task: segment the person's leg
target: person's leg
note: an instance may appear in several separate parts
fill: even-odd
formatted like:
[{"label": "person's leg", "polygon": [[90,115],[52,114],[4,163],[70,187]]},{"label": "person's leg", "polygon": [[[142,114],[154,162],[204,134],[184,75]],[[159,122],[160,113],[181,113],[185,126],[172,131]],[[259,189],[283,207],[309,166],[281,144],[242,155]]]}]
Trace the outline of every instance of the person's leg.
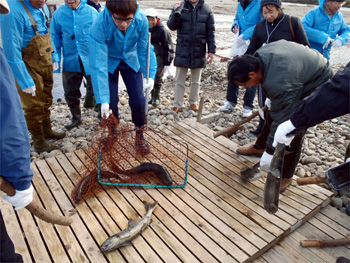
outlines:
[{"label": "person's leg", "polygon": [[185,85],[186,77],[188,69],[183,67],[176,67],[175,80],[175,87],[174,104],[174,108],[182,109],[181,108],[183,104],[183,100],[185,91]]},{"label": "person's leg", "polygon": [[220,107],[220,110],[225,111],[227,111],[231,109],[233,110],[235,107],[237,103],[238,91],[238,85],[237,85],[233,83],[229,82],[227,88],[226,97],[226,101],[223,106]]},{"label": "person's leg", "polygon": [[242,117],[248,117],[252,114],[252,110],[254,107],[254,100],[256,93],[256,91],[257,87],[256,86],[252,87],[246,88],[245,93],[243,100],[244,100],[243,107],[243,112]]},{"label": "person's leg", "polygon": [[1,239],[0,246],[0,262],[19,262],[17,263],[23,262],[23,259],[21,255],[17,253],[15,253],[15,248],[13,243],[9,236],[5,226],[2,214],[0,209],[0,241]]},{"label": "person's leg", "polygon": [[160,90],[163,82],[164,70],[163,59],[161,59],[158,55],[157,60],[157,72],[156,72],[154,88],[152,91],[152,102],[151,102],[153,107],[158,107],[160,103]]},{"label": "person's leg", "polygon": [[118,119],[119,119],[118,110],[119,97],[118,94],[118,88],[119,70],[119,65],[118,67],[113,74],[109,73],[108,74],[109,85],[110,101],[109,106],[112,111],[113,115]]},{"label": "person's leg", "polygon": [[136,132],[135,143],[137,151],[142,155],[146,155],[150,153],[150,148],[148,142],[144,138],[143,134],[145,129],[144,125],[146,121],[146,115],[145,108],[146,104],[145,97],[143,91],[143,82],[141,70],[140,69],[137,73],[126,64],[122,63],[120,67],[120,71],[124,81],[127,90],[129,95],[129,103],[131,110],[132,120],[136,127]]},{"label": "person's leg", "polygon": [[72,128],[77,127],[82,123],[81,119],[80,100],[81,94],[80,89],[81,83],[83,79],[83,74],[79,72],[72,72],[63,70],[62,75],[64,92],[65,98],[66,100],[72,115],[72,119],[70,124],[65,125],[65,128],[69,130],[74,129]]},{"label": "person's leg", "polygon": [[192,110],[198,110],[198,103],[199,93],[200,87],[201,75],[203,68],[194,68],[196,69],[191,69],[191,86],[190,90],[189,99],[190,106],[192,105],[196,105],[191,107]]}]

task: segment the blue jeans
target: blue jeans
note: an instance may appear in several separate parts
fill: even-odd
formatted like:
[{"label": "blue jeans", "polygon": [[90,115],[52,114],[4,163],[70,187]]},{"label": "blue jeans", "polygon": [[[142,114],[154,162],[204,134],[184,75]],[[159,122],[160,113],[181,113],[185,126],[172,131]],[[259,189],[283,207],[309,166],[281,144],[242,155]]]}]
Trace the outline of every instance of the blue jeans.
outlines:
[{"label": "blue jeans", "polygon": [[142,127],[145,123],[145,102],[145,97],[143,91],[143,82],[141,70],[136,72],[123,61],[122,60],[113,74],[108,73],[109,79],[110,103],[110,108],[117,119],[118,117],[118,104],[119,100],[118,93],[118,82],[119,72],[120,72],[126,87],[129,97],[129,104],[131,109],[132,121],[137,127]]},{"label": "blue jeans", "polygon": [[[244,102],[243,107],[247,109],[253,109],[254,107],[254,105],[253,104],[256,93],[257,87],[255,86],[253,87],[246,88],[245,94],[244,97]],[[227,97],[226,95],[227,101],[228,101],[235,105],[237,104],[237,102],[239,91],[239,86],[236,84],[229,82],[228,84],[227,93]]]}]

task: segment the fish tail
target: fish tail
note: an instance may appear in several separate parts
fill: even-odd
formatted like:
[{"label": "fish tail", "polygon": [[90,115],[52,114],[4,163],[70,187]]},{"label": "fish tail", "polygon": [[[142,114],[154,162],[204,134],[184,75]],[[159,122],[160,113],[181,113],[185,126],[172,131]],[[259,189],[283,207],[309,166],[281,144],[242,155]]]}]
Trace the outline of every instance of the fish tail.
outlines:
[{"label": "fish tail", "polygon": [[147,202],[148,201],[142,201],[145,206],[146,210],[147,211],[148,211],[155,208],[157,206],[158,202],[159,201],[156,201],[153,203],[152,204]]}]

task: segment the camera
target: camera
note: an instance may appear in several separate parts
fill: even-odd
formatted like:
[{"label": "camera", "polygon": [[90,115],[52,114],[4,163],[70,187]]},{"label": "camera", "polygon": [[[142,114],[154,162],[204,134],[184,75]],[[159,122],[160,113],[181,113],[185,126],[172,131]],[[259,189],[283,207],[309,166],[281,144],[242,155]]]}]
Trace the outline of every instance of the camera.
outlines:
[{"label": "camera", "polygon": [[180,17],[183,11],[183,13],[188,13],[189,11],[189,9],[184,8],[184,2],[181,2],[179,7],[175,10],[175,15],[176,17]]}]

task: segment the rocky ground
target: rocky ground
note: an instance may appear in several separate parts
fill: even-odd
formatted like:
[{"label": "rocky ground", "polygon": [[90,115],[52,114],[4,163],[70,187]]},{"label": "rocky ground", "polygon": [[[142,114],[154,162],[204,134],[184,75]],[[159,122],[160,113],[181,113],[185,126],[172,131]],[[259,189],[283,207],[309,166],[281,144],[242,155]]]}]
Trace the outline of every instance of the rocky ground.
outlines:
[{"label": "rocky ground", "polygon": [[[350,116],[346,115],[335,119],[330,120],[309,129],[305,137],[301,158],[295,174],[299,176],[324,176],[327,170],[344,162],[345,149],[350,140]],[[218,108],[223,105],[225,101],[227,82],[226,70],[228,62],[220,62],[218,58],[214,64],[209,65],[203,72],[201,94],[205,99],[203,116],[218,112],[222,116],[215,122],[206,125],[214,131],[228,127],[241,120],[244,89],[240,90],[238,105],[234,110],[223,113]],[[54,143],[58,145],[61,149],[48,153],[37,154],[32,147],[32,159],[42,159],[83,148],[88,148],[95,128],[98,123],[97,114],[93,109],[86,109],[82,108],[83,98],[81,103],[83,123],[79,127],[67,132],[67,137]],[[155,129],[162,125],[167,125],[187,118],[196,117],[197,113],[190,110],[186,94],[183,110],[175,115],[171,110],[174,97],[174,85],[173,76],[167,75],[161,93],[162,105],[156,109],[149,107],[148,116],[148,126]],[[232,21],[235,10],[228,4],[223,7],[216,5],[215,9],[220,15],[218,20],[217,41],[219,54],[225,55],[231,44],[231,40],[227,41],[227,34],[233,34],[229,32],[230,25],[226,21]],[[55,103],[51,108],[53,125],[55,130],[65,130],[63,126],[70,121],[70,114],[67,104],[63,101]],[[229,138],[240,146],[255,141],[256,137],[249,132],[255,129],[258,124],[258,118],[243,126],[241,130]],[[350,61],[349,56],[350,43],[332,53],[332,67],[335,72],[342,68]],[[350,199],[350,192],[346,190],[339,192],[334,190],[335,196],[332,200],[333,205],[345,212]],[[123,90],[120,94],[120,120],[131,123],[130,109],[128,105],[128,94]],[[302,6],[298,5],[288,5],[286,13],[301,16],[314,6],[308,5]],[[166,20],[169,14],[169,9],[163,9],[161,19]],[[343,14],[349,24],[350,12],[346,9]],[[147,3],[157,4],[155,2],[143,1]],[[186,83],[189,87],[189,77]],[[226,23],[226,27],[220,26]],[[257,106],[257,99],[254,104]]]}]

